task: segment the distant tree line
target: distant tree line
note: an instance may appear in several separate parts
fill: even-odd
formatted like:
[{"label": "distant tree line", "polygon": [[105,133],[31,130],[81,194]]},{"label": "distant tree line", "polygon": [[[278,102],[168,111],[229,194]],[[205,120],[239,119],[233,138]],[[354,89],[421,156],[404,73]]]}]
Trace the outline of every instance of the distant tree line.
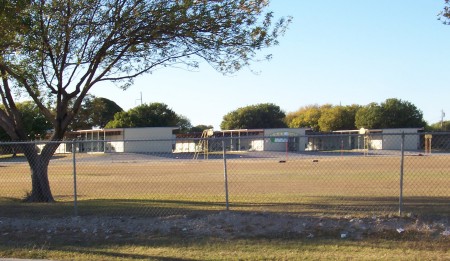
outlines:
[{"label": "distant tree line", "polygon": [[355,104],[346,106],[326,104],[324,105],[309,105],[301,107],[296,111],[285,114],[277,105],[269,103],[248,106],[237,109],[225,115],[221,124],[222,129],[268,128],[277,128],[281,127],[298,128],[310,128],[315,131],[328,132],[338,130],[353,130],[363,128],[373,129],[394,128],[420,128],[427,127],[428,130],[437,130],[433,125],[429,127],[423,118],[423,113],[414,104],[400,99],[390,98],[379,104],[374,102],[364,106]]},{"label": "distant tree line", "polygon": [[[193,126],[188,118],[182,115],[176,113],[164,103],[157,103],[143,104],[125,111],[113,101],[108,99],[91,95],[87,95],[83,102],[77,115],[69,126],[69,131],[73,131],[91,129],[95,127],[102,128],[121,128],[144,127],[179,127],[179,133],[201,132],[206,129],[210,129],[214,127],[210,125],[201,125]],[[28,140],[35,140],[44,139],[48,134],[52,132],[52,124],[43,116],[34,102],[30,101],[26,101],[17,103],[17,107],[24,120],[24,128],[28,134]],[[0,127],[0,141],[9,141],[10,139],[4,130]]]},{"label": "distant tree line", "polygon": [[308,127],[318,131],[327,132],[337,130],[346,130],[363,128],[372,129],[397,128],[420,128],[428,126],[423,117],[423,113],[412,103],[400,99],[390,98],[379,104],[374,102],[364,106],[354,104],[349,106],[333,105],[328,104],[320,106],[316,105],[312,105],[301,107],[298,111],[290,113],[286,116],[286,122],[290,128]]},{"label": "distant tree line", "polygon": [[[306,105],[293,112],[286,113],[278,106],[272,103],[264,103],[242,107],[232,111],[224,115],[220,127],[224,129],[290,128],[310,128],[315,131],[328,132],[338,130],[351,130],[363,128],[373,129],[394,128],[424,128],[428,131],[450,131],[450,121],[445,121],[429,125],[424,121],[422,112],[412,103],[400,99],[390,98],[379,104],[374,102],[364,106],[355,104],[342,106],[329,104],[319,105]],[[84,129],[90,129],[94,127],[107,128],[148,127],[179,127],[178,133],[199,133],[214,126],[205,124],[193,126],[187,117],[177,113],[164,103],[157,103],[143,104],[125,111],[113,101],[104,98],[88,95],[85,99],[77,116],[71,124],[69,130],[74,131]],[[30,101],[25,101],[17,104],[18,109],[25,120],[25,129],[31,134],[27,137],[31,140],[43,138],[51,129],[52,125],[43,117],[34,103]],[[8,140],[8,135],[0,128],[0,140]]]}]

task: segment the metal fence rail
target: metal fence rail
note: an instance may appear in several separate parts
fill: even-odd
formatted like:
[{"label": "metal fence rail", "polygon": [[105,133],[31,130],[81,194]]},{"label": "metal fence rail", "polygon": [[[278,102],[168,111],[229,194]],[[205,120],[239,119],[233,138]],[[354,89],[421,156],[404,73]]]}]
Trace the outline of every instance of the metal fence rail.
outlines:
[{"label": "metal fence rail", "polygon": [[[55,203],[26,203],[21,200],[31,193],[32,178],[26,152],[28,143],[0,143],[0,216],[118,215],[155,216],[196,213],[226,210],[239,211],[261,211],[331,216],[416,213],[441,215],[450,213],[450,134],[433,134],[431,138],[425,134],[400,134],[396,133],[368,137],[364,135],[323,135],[288,137],[243,137],[173,140],[115,141],[99,140],[87,141],[79,140],[62,142],[49,164],[48,177]],[[39,153],[47,143],[42,140],[31,143]]]}]

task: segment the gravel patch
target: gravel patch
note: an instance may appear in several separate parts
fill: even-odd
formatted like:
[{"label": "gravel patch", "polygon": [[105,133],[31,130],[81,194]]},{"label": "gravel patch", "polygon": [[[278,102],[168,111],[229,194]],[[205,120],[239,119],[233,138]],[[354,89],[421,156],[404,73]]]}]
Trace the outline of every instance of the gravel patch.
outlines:
[{"label": "gravel patch", "polygon": [[405,234],[413,235],[419,237],[450,238],[450,232],[449,217],[442,217],[423,219],[419,217],[386,217],[376,216],[365,218],[345,217],[339,218],[309,217],[268,213],[254,213],[220,212],[213,214],[189,217],[181,215],[153,218],[131,217],[70,217],[41,219],[0,217],[0,237],[13,238],[29,237],[33,235],[53,239],[66,236],[72,239],[84,240],[89,239],[108,240],[132,237],[137,238],[141,237],[164,236],[210,237],[227,239],[260,237],[275,238],[310,238],[331,237],[360,240],[365,238],[381,236],[391,236]]}]

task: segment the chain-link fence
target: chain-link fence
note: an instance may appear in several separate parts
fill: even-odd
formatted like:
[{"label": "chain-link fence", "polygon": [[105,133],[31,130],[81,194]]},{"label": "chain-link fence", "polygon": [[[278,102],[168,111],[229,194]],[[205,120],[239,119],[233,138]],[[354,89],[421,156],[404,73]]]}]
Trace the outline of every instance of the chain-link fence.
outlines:
[{"label": "chain-link fence", "polygon": [[[65,141],[59,144],[40,141],[29,143],[0,143],[0,216],[114,215],[119,216],[145,216],[182,215],[226,210],[239,211],[293,213],[308,215],[351,215],[368,216],[374,214],[416,213],[441,215],[450,213],[450,134],[343,134],[278,137],[228,137],[224,138],[122,141],[94,140]],[[47,167],[45,161],[49,145],[58,146]],[[27,202],[51,198],[55,203],[31,203]],[[50,190],[44,189],[48,183]]]}]

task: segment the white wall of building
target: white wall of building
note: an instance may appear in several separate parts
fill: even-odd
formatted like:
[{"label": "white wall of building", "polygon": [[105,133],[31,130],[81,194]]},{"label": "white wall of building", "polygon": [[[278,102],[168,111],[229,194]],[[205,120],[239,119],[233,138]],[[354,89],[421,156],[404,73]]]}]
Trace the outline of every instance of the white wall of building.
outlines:
[{"label": "white wall of building", "polygon": [[172,152],[175,136],[173,133],[174,127],[147,127],[145,128],[126,128],[90,130],[84,130],[80,131],[80,137],[86,141],[92,140],[92,142],[82,142],[82,152],[129,152],[133,153],[135,152],[140,153],[165,152]]},{"label": "white wall of building", "polygon": [[174,128],[172,127],[150,127],[146,128],[124,128],[124,151],[127,152],[149,153],[160,152],[172,152],[175,137],[172,133]]},{"label": "white wall of building", "polygon": [[[377,135],[374,139],[374,137],[371,137],[369,147],[372,150],[382,150],[383,148],[383,140],[381,136]],[[379,138],[376,138],[377,137]]]},{"label": "white wall of building", "polygon": [[263,139],[259,139],[257,140],[251,140],[250,145],[250,149],[248,150],[253,151],[264,151],[264,141]]},{"label": "white wall of building", "polygon": [[[72,153],[71,149],[71,145],[70,147],[65,143],[61,143],[57,148],[55,152],[55,154],[59,154]],[[37,144],[36,146],[38,147],[39,151],[42,151],[44,147],[47,144]]]},{"label": "white wall of building", "polygon": [[[180,142],[176,143],[173,133],[174,127],[151,127],[147,128],[127,128],[112,130],[107,130],[111,134],[106,136],[96,133],[92,134],[88,132],[85,137],[88,139],[100,137],[100,141],[104,136],[107,140],[104,152],[125,152],[148,153],[161,152],[165,153],[176,152],[195,152],[196,147],[196,143],[192,141]],[[256,136],[230,137],[226,146],[230,148],[241,150],[264,151],[297,151],[304,151],[306,147],[308,140],[305,135],[308,129],[304,128],[275,128],[262,130],[265,138]],[[401,145],[401,133],[406,133],[404,150],[418,150],[421,138],[417,134],[420,129],[407,128],[405,129],[384,129],[375,134],[371,134],[370,144],[371,149],[399,150]],[[89,152],[89,144],[85,144],[85,152]],[[61,147],[58,151],[65,152],[67,148]],[[286,142],[286,137],[288,137],[288,145]],[[116,136],[113,131],[118,133]],[[98,143],[97,141],[92,143]]]},{"label": "white wall of building", "polygon": [[420,143],[420,138],[417,134],[419,129],[413,129],[406,128],[402,129],[383,129],[383,135],[382,148],[385,150],[401,150],[401,143],[402,139],[401,134],[405,132],[404,150],[415,150],[419,149]]},{"label": "white wall of building", "polygon": [[147,140],[168,139],[172,139],[175,137],[172,133],[174,129],[174,127],[145,127],[141,128],[124,128],[124,140]]},{"label": "white wall of building", "polygon": [[196,143],[192,141],[193,142],[178,142],[176,143],[174,153],[183,153],[196,152],[196,147],[197,147]]},{"label": "white wall of building", "polygon": [[122,141],[109,141],[111,142],[106,142],[106,152],[125,152],[124,147],[124,142]]}]

